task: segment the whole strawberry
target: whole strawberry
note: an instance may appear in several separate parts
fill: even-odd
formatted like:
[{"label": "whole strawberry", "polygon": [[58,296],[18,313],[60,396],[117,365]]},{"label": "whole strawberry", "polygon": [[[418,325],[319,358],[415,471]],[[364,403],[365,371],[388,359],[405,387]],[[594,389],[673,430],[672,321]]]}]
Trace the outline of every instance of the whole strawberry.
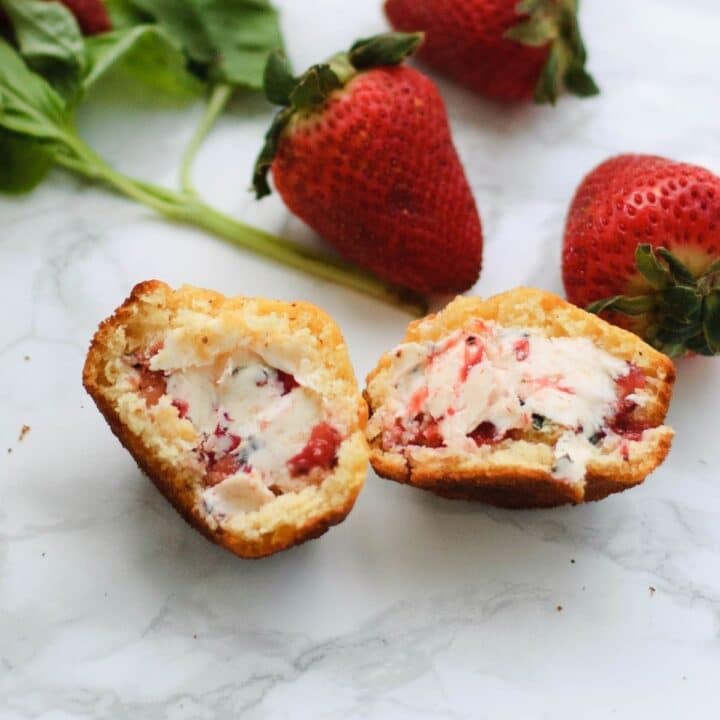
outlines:
[{"label": "whole strawberry", "polygon": [[271,55],[266,72],[266,92],[270,100],[285,106],[274,121],[256,165],[254,183],[258,198],[271,193],[266,174],[271,168],[275,186],[289,209],[339,250],[349,260],[372,271],[385,280],[422,292],[462,292],[476,283],[481,267],[482,243],[481,224],[473,197],[452,141],[444,104],[434,84],[424,75],[399,63],[422,41],[422,35],[388,34],[357,42],[350,50],[308,70],[301,78],[293,78],[281,54]]},{"label": "whole strawberry", "polygon": [[606,161],[588,175],[579,187],[570,209],[565,233],[563,263],[563,279],[569,300],[594,312],[611,312],[607,319],[635,331],[656,347],[676,358],[691,352],[706,355],[720,354],[720,177],[700,167],[646,155],[624,155]]},{"label": "whole strawberry", "polygon": [[486,97],[505,102],[515,102],[534,98],[537,103],[553,103],[563,88],[582,97],[598,94],[598,87],[585,69],[586,55],[577,18],[578,0],[430,0],[386,0],[385,11],[391,23],[396,30],[425,32],[426,40],[419,52],[419,56],[437,70]]}]

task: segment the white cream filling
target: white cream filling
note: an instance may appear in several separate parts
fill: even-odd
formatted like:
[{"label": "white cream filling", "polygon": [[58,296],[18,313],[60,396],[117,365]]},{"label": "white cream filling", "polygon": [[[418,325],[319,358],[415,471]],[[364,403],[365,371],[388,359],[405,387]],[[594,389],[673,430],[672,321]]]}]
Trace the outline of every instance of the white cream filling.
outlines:
[{"label": "white cream filling", "polygon": [[275,369],[269,366],[261,356],[248,350],[241,350],[212,364],[194,365],[188,363],[197,358],[179,357],[170,334],[163,347],[151,360],[149,369],[165,371],[167,393],[181,414],[192,423],[199,435],[205,438],[198,451],[206,457],[221,458],[229,454],[237,458],[241,466],[238,471],[230,474],[218,484],[201,491],[204,508],[220,521],[235,514],[253,511],[276,498],[270,488],[275,487],[284,492],[302,489],[306,484],[305,479],[293,477],[287,463],[305,448],[314,427],[325,420],[328,414],[320,395],[307,387],[297,386],[288,391]]},{"label": "white cream filling", "polygon": [[[597,347],[590,339],[579,337],[548,338],[536,330],[502,327],[492,323],[478,323],[468,331],[459,331],[436,343],[409,343],[397,347],[389,379],[392,390],[386,402],[371,420],[378,432],[383,432],[386,445],[395,442],[394,429],[398,420],[406,426],[420,413],[427,413],[435,419],[445,445],[454,450],[473,452],[478,449],[470,434],[482,423],[493,423],[499,438],[512,429],[527,429],[533,425],[533,414],[567,429],[554,448],[556,461],[553,473],[556,478],[575,483],[583,481],[587,464],[595,449],[588,439],[603,429],[607,433],[606,420],[615,413],[618,401],[617,380],[629,374],[632,366]],[[469,368],[466,361],[475,352],[474,348],[482,348],[481,360]],[[641,391],[628,397],[640,406],[648,399]],[[468,349],[468,336],[475,337],[475,346]]]}]

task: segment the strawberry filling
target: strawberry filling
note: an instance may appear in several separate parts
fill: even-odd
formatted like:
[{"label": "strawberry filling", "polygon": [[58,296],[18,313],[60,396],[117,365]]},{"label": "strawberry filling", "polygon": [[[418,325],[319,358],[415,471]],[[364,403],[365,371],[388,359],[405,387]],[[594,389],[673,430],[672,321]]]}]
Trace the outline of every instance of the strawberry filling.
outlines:
[{"label": "strawberry filling", "polygon": [[172,401],[172,405],[178,410],[178,414],[181,420],[187,417],[189,410],[189,404],[183,400],[175,399]]},{"label": "strawberry filling", "polygon": [[410,440],[410,444],[427,447],[435,448],[442,447],[444,443],[439,427],[438,421],[437,421],[429,415],[425,413],[419,413],[414,419],[415,426],[414,430],[414,434]]},{"label": "strawberry filling", "polygon": [[216,460],[214,459],[208,461],[204,482],[206,487],[213,487],[219,484],[227,478],[242,469],[246,472],[250,472],[252,467],[245,465],[244,467],[238,457],[231,455],[226,455]]},{"label": "strawberry filling", "polygon": [[620,452],[623,457],[629,454],[629,442],[640,440],[650,425],[639,419],[639,409],[647,401],[646,380],[642,370],[596,346],[590,338],[549,337],[534,329],[510,328],[488,322],[435,341],[411,342],[399,347],[393,354],[397,364],[381,379],[393,389],[370,419],[370,430],[388,452],[409,447],[443,448],[470,453],[477,448],[488,448],[509,440],[549,444],[554,454],[553,476],[570,483],[583,482],[587,464],[595,452]]},{"label": "strawberry filling", "polygon": [[469,435],[478,447],[485,445],[494,444],[500,442],[504,439],[504,435],[499,434],[497,428],[492,422],[484,421],[473,431]]},{"label": "strawberry filling", "polygon": [[235,506],[254,510],[282,493],[299,491],[309,483],[316,483],[322,479],[316,472],[329,470],[335,466],[342,437],[339,431],[324,419],[323,402],[318,394],[302,386],[293,374],[266,365],[261,356],[244,351],[228,356],[224,364],[218,359],[206,365],[195,365],[179,370],[166,356],[173,353],[172,338],[166,345],[159,341],[146,350],[127,355],[124,362],[132,373],[130,377],[134,391],[144,399],[148,407],[155,407],[165,395],[179,418],[192,423],[200,439],[193,452],[201,468],[201,487],[206,510],[226,518]]},{"label": "strawberry filling", "polygon": [[282,385],[283,389],[283,395],[287,395],[289,393],[295,388],[300,386],[294,376],[283,371],[277,370],[278,379]]},{"label": "strawberry filling", "polygon": [[136,368],[139,374],[138,387],[138,392],[145,400],[149,407],[156,406],[161,397],[166,394],[166,380],[163,371],[152,371],[148,369],[147,365],[143,365]]},{"label": "strawberry filling", "polygon": [[640,368],[632,364],[629,373],[616,381],[618,392],[617,412],[608,423],[608,427],[614,432],[628,440],[636,441],[641,439],[644,431],[650,428],[650,424],[636,417],[637,402],[629,397],[646,386],[646,379]]},{"label": "strawberry filling", "polygon": [[516,360],[520,362],[527,360],[530,351],[529,340],[528,338],[524,338],[514,343],[514,348]]},{"label": "strawberry filling", "polygon": [[340,434],[330,425],[324,422],[317,425],[313,428],[310,439],[300,453],[291,458],[288,462],[290,473],[293,477],[306,475],[316,468],[329,469],[337,463],[337,453],[341,440]]},{"label": "strawberry filling", "polygon": [[167,391],[165,374],[161,371],[156,371],[150,370],[149,365],[153,356],[163,348],[163,341],[156,341],[146,352],[138,352],[129,356],[128,361],[137,373],[137,391],[145,400],[148,407],[156,406],[160,399]]}]

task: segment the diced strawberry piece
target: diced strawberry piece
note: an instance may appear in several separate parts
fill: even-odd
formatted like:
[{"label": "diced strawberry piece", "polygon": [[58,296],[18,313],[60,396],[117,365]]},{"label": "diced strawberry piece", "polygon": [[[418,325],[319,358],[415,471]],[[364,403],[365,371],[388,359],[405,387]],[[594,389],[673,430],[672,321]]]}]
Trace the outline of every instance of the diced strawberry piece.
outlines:
[{"label": "diced strawberry piece", "polygon": [[283,388],[282,395],[286,395],[292,391],[295,388],[300,386],[293,375],[292,375],[280,370],[277,370],[278,380],[282,384]]},{"label": "diced strawberry piece", "polygon": [[159,340],[153,344],[146,352],[145,357],[149,360],[162,350],[164,346],[164,340]]},{"label": "diced strawberry piece", "polygon": [[162,371],[152,371],[143,365],[137,368],[139,375],[138,393],[144,398],[149,407],[155,406],[166,392],[166,380]]},{"label": "diced strawberry piece", "polygon": [[628,374],[617,379],[616,384],[618,386],[620,397],[623,399],[637,390],[645,387],[647,381],[645,376],[641,369],[632,363]]},{"label": "diced strawberry piece", "polygon": [[236,456],[229,455],[225,455],[217,460],[212,459],[208,464],[205,480],[206,485],[210,487],[217,485],[229,476],[241,469],[242,465],[240,461]]},{"label": "diced strawberry piece", "polygon": [[183,419],[187,417],[189,410],[189,404],[185,401],[178,399],[173,399],[172,404],[178,411],[180,419]]},{"label": "diced strawberry piece", "polygon": [[427,447],[436,448],[444,447],[444,439],[440,431],[438,423],[432,418],[423,429],[421,432],[421,442],[416,443]]},{"label": "diced strawberry piece", "polygon": [[636,404],[629,401],[623,401],[621,408],[614,418],[612,418],[608,424],[613,431],[629,440],[640,440],[644,431],[650,428],[650,424],[634,417],[634,411],[637,407]]},{"label": "diced strawberry piece", "polygon": [[524,339],[519,340],[514,344],[514,348],[516,359],[519,362],[525,361],[529,355],[529,340],[526,338],[522,338]]},{"label": "diced strawberry piece", "polygon": [[637,419],[633,416],[638,404],[627,398],[637,390],[644,388],[646,384],[646,378],[641,369],[631,364],[629,373],[616,381],[619,398],[616,414],[608,423],[612,430],[630,440],[640,440],[643,432],[650,427],[648,423]]},{"label": "diced strawberry piece", "polygon": [[227,427],[222,426],[218,423],[214,431],[214,436],[221,439],[220,441],[216,441],[212,444],[213,452],[226,453],[232,453],[241,443],[243,439],[239,436],[229,432]]},{"label": "diced strawberry piece", "polygon": [[316,468],[330,469],[336,462],[337,451],[341,441],[340,433],[327,423],[320,423],[313,428],[310,439],[302,450],[288,461],[288,466],[291,475],[295,477],[307,474]]},{"label": "diced strawberry piece", "polygon": [[488,421],[484,421],[473,431],[469,435],[475,442],[479,446],[500,442],[504,438],[497,431],[497,427],[492,423]]}]

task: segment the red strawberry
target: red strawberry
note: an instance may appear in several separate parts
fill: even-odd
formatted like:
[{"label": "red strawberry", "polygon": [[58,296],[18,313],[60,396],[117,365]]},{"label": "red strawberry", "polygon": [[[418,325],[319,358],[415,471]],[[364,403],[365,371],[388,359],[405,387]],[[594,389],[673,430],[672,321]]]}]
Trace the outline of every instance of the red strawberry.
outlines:
[{"label": "red strawberry", "polygon": [[281,55],[272,55],[266,71],[266,91],[270,100],[286,106],[276,117],[256,166],[254,183],[258,198],[270,193],[266,174],[271,168],[275,185],[288,208],[332,244],[349,260],[370,269],[383,279],[422,292],[462,292],[474,284],[480,272],[482,248],[481,222],[466,177],[453,145],[444,104],[434,84],[421,73],[399,64],[421,41],[422,35],[389,34],[356,43],[351,50],[309,70],[299,79],[293,78]]},{"label": "red strawberry", "polygon": [[441,0],[386,0],[385,11],[391,23],[397,30],[425,32],[427,38],[418,55],[434,68],[480,94],[499,101],[512,102],[533,99],[539,103],[554,103],[562,87],[582,97],[598,94],[598,87],[585,69],[586,54],[577,19],[577,0]]},{"label": "red strawberry", "polygon": [[672,356],[681,356],[689,352],[711,355],[720,353],[720,178],[702,168],[654,156],[624,155],[605,162],[588,175],[579,187],[570,209],[565,234],[563,262],[563,277],[568,299],[595,312],[612,311],[611,320],[638,333],[655,346]]},{"label": "red strawberry", "polygon": [[111,30],[111,24],[108,12],[102,0],[60,0],[73,14],[85,35],[93,35]]}]

